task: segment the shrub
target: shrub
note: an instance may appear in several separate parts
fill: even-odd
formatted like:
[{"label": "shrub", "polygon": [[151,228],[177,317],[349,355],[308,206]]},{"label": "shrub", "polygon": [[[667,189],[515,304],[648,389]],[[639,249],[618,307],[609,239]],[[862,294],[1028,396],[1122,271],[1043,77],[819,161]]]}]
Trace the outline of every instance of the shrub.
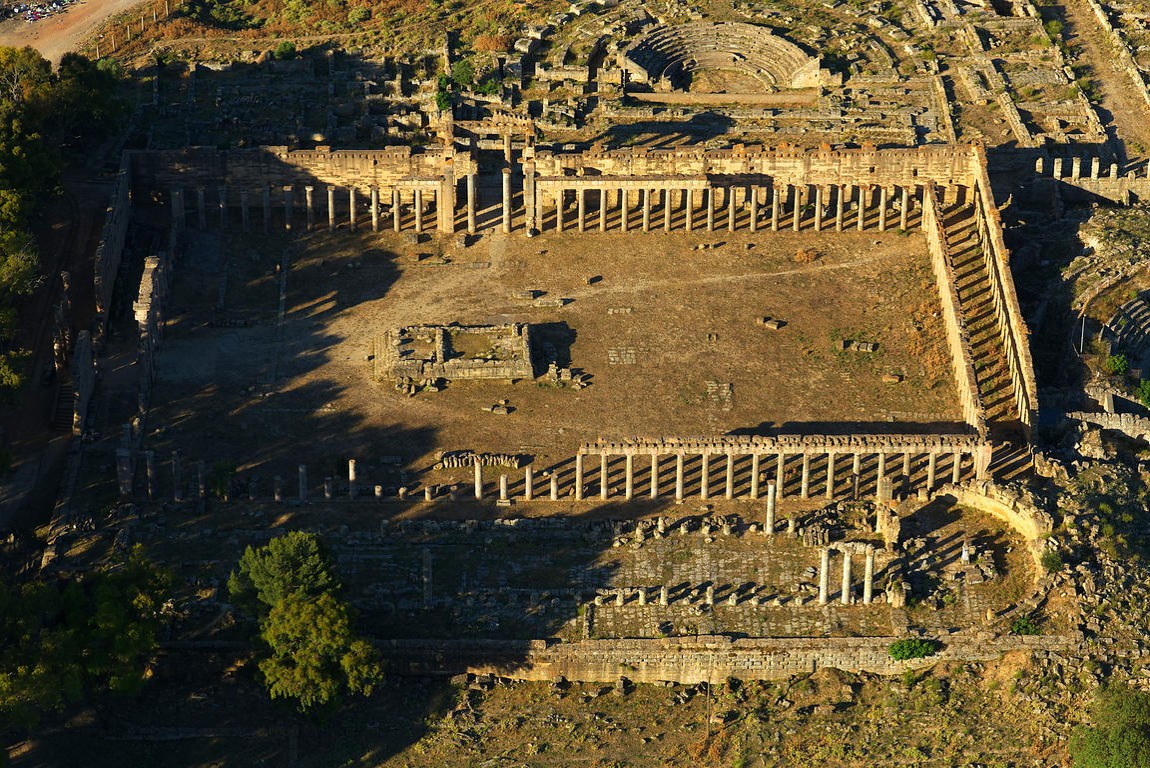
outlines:
[{"label": "shrub", "polygon": [[1111,355],[1104,362],[1103,367],[1105,372],[1109,375],[1118,376],[1125,375],[1129,369],[1129,364],[1125,354]]},{"label": "shrub", "polygon": [[295,58],[297,54],[297,50],[295,44],[290,41],[281,41],[273,50],[273,55],[276,59],[285,60]]},{"label": "shrub", "polygon": [[465,59],[461,59],[454,62],[451,67],[451,79],[456,83],[469,86],[474,82],[474,69],[471,63]]},{"label": "shrub", "polygon": [[889,648],[889,652],[892,659],[897,661],[928,657],[936,654],[941,647],[941,643],[935,640],[919,638],[906,638],[892,642]]},{"label": "shrub", "polygon": [[1135,393],[1139,400],[1145,407],[1150,408],[1150,380],[1142,379],[1136,388]]},{"label": "shrub", "polygon": [[1053,573],[1059,571],[1063,566],[1063,560],[1061,554],[1054,550],[1045,550],[1041,556],[1040,561],[1043,568],[1049,573]]},{"label": "shrub", "polygon": [[361,6],[355,8],[349,13],[348,18],[349,23],[354,24],[359,24],[365,22],[371,18],[371,11],[366,7]]},{"label": "shrub", "polygon": [[1079,726],[1073,733],[1070,744],[1071,763],[1077,768],[1122,768],[1150,765],[1150,695],[1121,686],[1111,686],[1100,690],[1096,696],[1093,708],[1094,726]]},{"label": "shrub", "polygon": [[1021,616],[1012,623],[1011,632],[1018,635],[1036,635],[1040,634],[1040,630],[1038,626],[1030,616]]}]

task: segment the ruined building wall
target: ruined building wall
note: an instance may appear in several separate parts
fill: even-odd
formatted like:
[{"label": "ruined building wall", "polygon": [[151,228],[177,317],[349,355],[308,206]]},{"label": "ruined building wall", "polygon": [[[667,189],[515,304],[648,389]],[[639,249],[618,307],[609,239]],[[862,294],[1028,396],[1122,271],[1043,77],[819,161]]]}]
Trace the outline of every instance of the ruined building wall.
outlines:
[{"label": "ruined building wall", "polygon": [[1029,332],[1022,315],[1010,271],[1010,256],[1003,239],[1000,217],[989,179],[984,148],[980,144],[977,148],[977,176],[975,188],[975,204],[978,220],[978,230],[982,253],[988,272],[996,318],[1010,372],[1014,399],[1023,424],[1028,431],[1036,423],[1038,406],[1036,381],[1029,346]]},{"label": "ruined building wall", "polygon": [[653,149],[631,148],[605,151],[593,149],[582,152],[538,151],[534,157],[534,169],[541,177],[586,175],[625,176],[677,175],[682,176],[727,175],[768,176],[782,183],[797,185],[868,184],[913,187],[930,181],[943,186],[972,186],[974,182],[974,148],[969,145],[937,146],[879,150],[872,146],[855,149],[798,149],[786,146],[773,148],[751,145],[737,145],[731,149],[709,150],[694,148]]},{"label": "ruined building wall", "polygon": [[106,211],[104,224],[94,257],[94,289],[97,314],[95,332],[96,343],[101,342],[109,310],[113,291],[125,244],[128,227],[131,216],[131,197],[130,192],[134,153],[124,152]]},{"label": "ruined building wall", "polygon": [[963,410],[964,418],[979,435],[985,438],[987,434],[985,410],[978,387],[973,362],[973,355],[968,335],[960,317],[953,261],[950,253],[945,230],[940,217],[936,192],[933,184],[928,184],[925,189],[922,209],[923,225],[942,308],[942,315],[955,376],[957,390]]}]

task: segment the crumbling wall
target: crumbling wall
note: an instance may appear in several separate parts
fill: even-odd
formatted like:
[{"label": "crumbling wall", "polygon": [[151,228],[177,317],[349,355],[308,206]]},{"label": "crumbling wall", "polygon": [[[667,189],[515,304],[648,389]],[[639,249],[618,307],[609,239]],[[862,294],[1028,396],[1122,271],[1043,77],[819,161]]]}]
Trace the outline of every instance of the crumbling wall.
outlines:
[{"label": "crumbling wall", "polygon": [[1006,522],[1026,540],[1028,550],[1033,558],[1037,573],[1044,573],[1040,559],[1046,547],[1046,542],[1053,530],[1053,519],[1047,512],[1040,508],[1037,500],[1029,491],[1018,488],[997,485],[989,481],[977,481],[958,486],[945,486],[937,492],[941,495],[954,496],[959,504],[985,512]]},{"label": "crumbling wall", "polygon": [[945,648],[933,657],[894,662],[888,650],[895,637],[837,638],[733,638],[719,635],[646,639],[587,640],[577,643],[551,643],[541,640],[518,642],[472,640],[462,641],[394,640],[382,643],[381,650],[394,667],[408,672],[453,674],[468,672],[525,680],[551,681],[560,677],[579,682],[612,682],[625,678],[634,682],[722,683],[731,678],[743,680],[773,680],[833,668],[849,672],[893,675],[943,662],[991,661],[1012,650],[1062,650],[1071,647],[1077,639],[1066,636],[992,636],[988,634],[944,637]]},{"label": "crumbling wall", "polygon": [[73,392],[73,436],[82,435],[87,416],[89,403],[95,386],[96,370],[91,334],[85,330],[78,333],[71,360],[70,369]]},{"label": "crumbling wall", "polygon": [[933,184],[927,184],[922,207],[923,229],[927,242],[942,307],[942,314],[956,382],[957,391],[966,422],[984,439],[987,435],[987,427],[985,409],[978,387],[973,362],[973,355],[965,324],[961,317],[953,263],[944,226],[940,218],[937,198]]}]

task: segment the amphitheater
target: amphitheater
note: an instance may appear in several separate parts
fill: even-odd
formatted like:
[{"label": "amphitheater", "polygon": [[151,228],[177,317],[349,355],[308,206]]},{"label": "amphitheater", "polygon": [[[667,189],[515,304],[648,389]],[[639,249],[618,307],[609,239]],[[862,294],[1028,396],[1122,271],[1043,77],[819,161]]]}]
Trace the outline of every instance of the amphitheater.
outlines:
[{"label": "amphitheater", "polygon": [[692,74],[706,70],[733,70],[749,74],[766,89],[797,89],[817,87],[823,83],[818,57],[808,55],[793,43],[752,24],[737,22],[698,22],[681,25],[658,27],[644,34],[619,54],[619,65],[629,73],[634,82],[658,85],[665,83],[679,89],[690,82]]}]

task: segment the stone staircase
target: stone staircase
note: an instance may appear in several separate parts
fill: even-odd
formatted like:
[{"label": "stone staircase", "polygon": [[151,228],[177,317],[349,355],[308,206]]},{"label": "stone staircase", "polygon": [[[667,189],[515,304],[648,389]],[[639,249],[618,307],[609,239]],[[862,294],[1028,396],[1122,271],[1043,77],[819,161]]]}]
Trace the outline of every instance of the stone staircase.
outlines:
[{"label": "stone staircase", "polygon": [[970,339],[976,376],[988,423],[1004,425],[1019,424],[1019,414],[1015,405],[1005,351],[995,318],[989,277],[978,241],[973,207],[965,206],[957,209],[951,208],[944,214],[948,243],[953,255],[960,308]]},{"label": "stone staircase", "polygon": [[1144,295],[1140,295],[1120,306],[1102,329],[1101,336],[1104,343],[1109,345],[1108,353],[1124,353],[1131,367],[1145,369],[1143,362],[1150,352],[1150,304]]}]

